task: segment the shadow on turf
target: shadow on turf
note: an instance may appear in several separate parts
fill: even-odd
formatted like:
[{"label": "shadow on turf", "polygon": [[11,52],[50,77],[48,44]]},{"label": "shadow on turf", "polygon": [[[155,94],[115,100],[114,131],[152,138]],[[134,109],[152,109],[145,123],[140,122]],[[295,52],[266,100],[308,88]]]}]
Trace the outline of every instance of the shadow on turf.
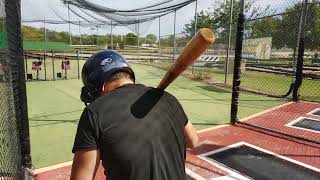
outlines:
[{"label": "shadow on turf", "polygon": [[226,93],[230,94],[232,92],[229,90],[227,90],[213,86],[196,86],[203,89],[205,89],[203,90],[219,93]]},{"label": "shadow on turf", "polygon": [[66,123],[71,123],[78,124],[79,120],[80,119],[70,120],[52,120],[36,119],[32,119],[32,118],[28,120],[31,122],[51,122],[49,123],[42,124],[36,125],[31,125],[28,127],[39,127],[43,126],[52,125]]}]

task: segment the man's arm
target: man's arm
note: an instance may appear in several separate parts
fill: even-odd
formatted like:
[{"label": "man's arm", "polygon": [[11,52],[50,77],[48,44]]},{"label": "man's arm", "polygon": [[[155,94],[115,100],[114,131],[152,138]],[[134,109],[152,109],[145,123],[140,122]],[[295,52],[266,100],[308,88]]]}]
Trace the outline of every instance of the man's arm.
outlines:
[{"label": "man's arm", "polygon": [[190,149],[197,147],[199,144],[199,138],[196,131],[193,126],[191,122],[189,120],[184,129],[184,130],[186,146],[188,148],[192,148]]},{"label": "man's arm", "polygon": [[95,178],[95,175],[100,163],[100,154],[99,150],[78,150],[80,151],[76,151],[75,154],[73,161],[71,175],[70,180],[91,180]]}]

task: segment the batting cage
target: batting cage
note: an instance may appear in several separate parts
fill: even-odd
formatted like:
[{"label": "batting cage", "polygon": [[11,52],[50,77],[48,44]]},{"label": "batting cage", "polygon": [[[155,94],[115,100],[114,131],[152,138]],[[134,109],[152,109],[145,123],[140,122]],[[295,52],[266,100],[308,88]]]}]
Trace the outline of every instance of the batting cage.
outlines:
[{"label": "batting cage", "polygon": [[0,179],[32,179],[31,170],[31,162],[29,136],[29,130],[25,83],[25,79],[23,57],[22,40],[20,22],[20,0],[1,0],[0,3],[0,41],[0,92],[0,156]]},{"label": "batting cage", "polygon": [[[189,179],[211,179],[224,176],[239,179],[273,179],[272,175],[277,175],[275,179],[287,179],[287,175],[303,179],[311,179],[319,175],[320,113],[320,0],[297,0],[275,1],[253,0],[213,0],[210,6],[206,0],[165,0],[128,2],[130,9],[120,10],[114,7],[122,7],[122,2],[110,1],[114,5],[106,4],[101,5],[97,0],[80,0],[74,1],[66,0],[44,1],[26,0],[22,2],[22,20],[20,10],[20,0],[0,0],[0,173],[0,179],[32,179],[47,179],[54,178],[67,179],[70,175],[73,153],[71,152],[80,116],[85,106],[79,97],[83,84],[81,80],[81,70],[85,61],[95,53],[105,49],[116,50],[126,58],[135,73],[136,83],[157,88],[165,75],[177,61],[190,41],[202,27],[214,31],[215,42],[191,65],[165,89],[179,100],[189,120],[196,129],[202,143],[198,149],[187,151],[186,170]],[[205,42],[191,50],[190,57],[204,49]],[[101,165],[96,178],[105,178]]]},{"label": "batting cage", "polygon": [[[320,31],[315,28],[319,17],[320,4],[318,1],[298,0],[293,1],[285,1],[277,3],[277,8],[270,8],[272,2],[252,1],[242,1],[238,24],[235,65],[233,85],[231,119],[232,123],[238,123],[249,128],[256,128],[260,130],[307,142],[316,143],[320,143],[319,128],[319,116],[312,112],[318,112],[320,99],[320,68],[318,60],[320,36]],[[256,6],[263,3],[265,6]]]}]

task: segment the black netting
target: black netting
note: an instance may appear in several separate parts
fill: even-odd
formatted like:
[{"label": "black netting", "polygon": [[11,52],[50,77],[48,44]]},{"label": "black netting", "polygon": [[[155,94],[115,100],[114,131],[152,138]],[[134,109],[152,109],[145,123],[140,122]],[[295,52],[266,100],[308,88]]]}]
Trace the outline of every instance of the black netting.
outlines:
[{"label": "black netting", "polygon": [[319,16],[320,8],[320,2],[316,3],[310,3],[308,6],[306,27],[305,31],[306,35],[305,40],[305,51],[304,55],[303,74],[302,73],[303,79],[302,84],[300,88],[300,99],[310,101],[320,102],[320,57],[320,14]]},{"label": "black netting", "polygon": [[0,3],[0,79],[0,157],[0,179],[31,179],[31,162],[30,153],[29,134],[26,103],[26,96],[23,65],[22,50],[22,42],[20,28],[20,1],[16,0],[1,0]]},{"label": "black netting", "polygon": [[[291,127],[290,122],[295,120],[301,116],[308,116],[308,112],[319,105],[320,99],[319,88],[320,90],[320,58],[318,57],[319,51],[320,34],[319,27],[320,18],[319,14],[320,10],[319,1],[306,1],[300,0],[272,2],[259,0],[255,1],[245,0],[244,7],[244,14],[246,18],[243,24],[238,24],[244,26],[244,33],[239,42],[242,42],[241,64],[239,65],[240,85],[240,95],[238,100],[236,95],[233,98],[233,103],[239,107],[237,114],[238,122],[249,127],[258,128],[301,140],[306,141],[319,143],[319,134],[306,131],[302,131]],[[234,83],[234,94],[237,94],[238,83]],[[286,104],[290,101],[299,101],[301,100],[305,101],[301,103],[295,102],[291,104]]]},{"label": "black netting", "polygon": [[[123,1],[115,2],[113,0],[112,5],[100,0],[55,0],[53,1],[44,1],[37,5],[40,7],[45,8],[54,13],[55,19],[52,20],[52,16],[46,17],[41,11],[33,13],[36,19],[25,18],[24,23],[34,23],[40,20],[46,19],[47,23],[58,24],[70,23],[71,24],[78,25],[80,20],[82,26],[90,27],[94,26],[107,27],[125,26],[137,34],[145,34],[154,20],[171,13],[188,5],[194,2],[196,0],[169,0],[147,1],[143,3],[135,2],[124,2],[128,5],[131,4],[132,9],[127,9],[117,8],[122,6]],[[30,1],[25,0],[25,10],[33,8],[29,4],[35,5]]]}]

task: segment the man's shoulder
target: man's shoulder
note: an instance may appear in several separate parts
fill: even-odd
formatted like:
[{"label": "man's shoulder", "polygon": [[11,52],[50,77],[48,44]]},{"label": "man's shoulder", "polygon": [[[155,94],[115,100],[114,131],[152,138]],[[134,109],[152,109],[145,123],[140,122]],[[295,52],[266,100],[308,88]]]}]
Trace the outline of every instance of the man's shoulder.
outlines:
[{"label": "man's shoulder", "polygon": [[94,102],[90,103],[86,108],[92,110],[98,109],[101,106],[109,103],[110,101],[110,99],[115,99],[123,98],[122,100],[126,99],[127,95],[128,97],[128,92],[133,92],[131,93],[140,92],[146,91],[151,88],[141,84],[127,84],[117,88],[110,92],[106,95],[101,96],[97,98]]},{"label": "man's shoulder", "polygon": [[112,91],[108,94],[100,97],[93,102],[89,104],[86,108],[91,110],[94,111],[107,104],[111,102],[110,100],[114,99],[124,101],[126,101],[127,97],[131,95],[128,94],[133,94],[133,96],[138,96],[136,97],[144,99],[149,98],[157,98],[155,99],[161,98],[166,101],[168,101],[172,103],[179,103],[178,99],[175,96],[168,92],[157,88],[146,86],[142,84],[129,84],[118,88]]}]

